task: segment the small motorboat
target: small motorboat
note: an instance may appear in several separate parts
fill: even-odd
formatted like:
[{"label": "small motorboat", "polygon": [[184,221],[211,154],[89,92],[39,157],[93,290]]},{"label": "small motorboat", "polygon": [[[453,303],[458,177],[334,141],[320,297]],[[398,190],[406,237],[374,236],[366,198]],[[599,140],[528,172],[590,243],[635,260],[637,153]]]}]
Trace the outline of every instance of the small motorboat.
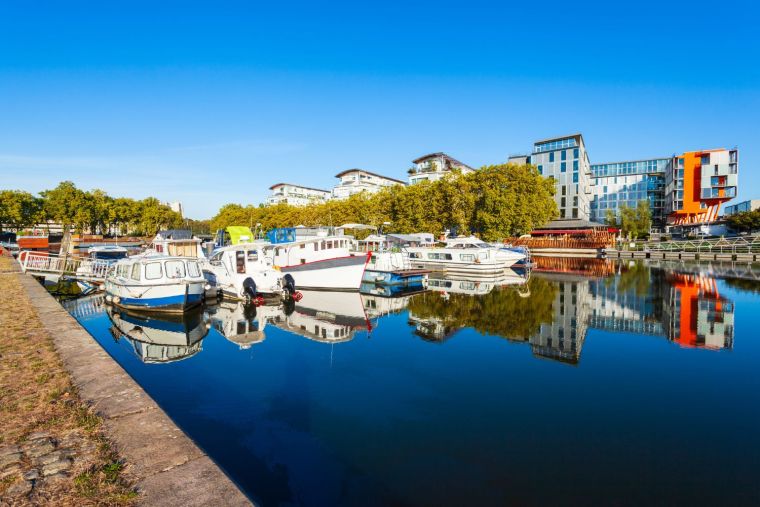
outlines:
[{"label": "small motorboat", "polygon": [[105,282],[106,302],[122,308],[137,310],[182,313],[202,303],[207,285],[199,260],[195,258],[158,255],[141,255],[120,260],[110,267]]}]

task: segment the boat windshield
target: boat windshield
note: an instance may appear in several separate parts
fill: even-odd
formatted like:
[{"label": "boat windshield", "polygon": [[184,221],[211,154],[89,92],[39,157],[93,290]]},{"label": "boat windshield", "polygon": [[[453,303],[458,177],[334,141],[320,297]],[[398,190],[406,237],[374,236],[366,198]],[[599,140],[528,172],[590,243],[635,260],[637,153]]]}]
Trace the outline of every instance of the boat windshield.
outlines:
[{"label": "boat windshield", "polygon": [[98,252],[93,252],[92,258],[98,260],[115,260],[122,259],[127,257],[127,252],[121,251],[100,251]]}]

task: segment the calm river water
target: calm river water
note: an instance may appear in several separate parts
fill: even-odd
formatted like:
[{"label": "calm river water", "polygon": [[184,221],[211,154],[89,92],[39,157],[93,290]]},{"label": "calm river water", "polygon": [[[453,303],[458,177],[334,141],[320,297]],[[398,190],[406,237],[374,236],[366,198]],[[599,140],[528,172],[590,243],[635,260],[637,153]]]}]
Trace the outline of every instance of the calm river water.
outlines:
[{"label": "calm river water", "polygon": [[760,283],[747,280],[754,274],[726,266],[616,264],[605,260],[546,260],[528,276],[512,273],[499,281],[431,280],[429,292],[388,297],[377,294],[309,293],[294,308],[264,307],[251,311],[227,301],[177,321],[111,311],[97,296],[64,303],[88,331],[255,502],[264,505],[322,505],[751,504],[760,504]]}]

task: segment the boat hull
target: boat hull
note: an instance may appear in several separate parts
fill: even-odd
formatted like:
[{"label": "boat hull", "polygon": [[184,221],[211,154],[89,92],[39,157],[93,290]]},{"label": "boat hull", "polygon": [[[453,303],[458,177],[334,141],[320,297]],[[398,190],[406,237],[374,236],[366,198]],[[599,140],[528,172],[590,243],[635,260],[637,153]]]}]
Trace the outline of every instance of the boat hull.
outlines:
[{"label": "boat hull", "polygon": [[110,281],[106,281],[106,293],[112,303],[118,307],[132,310],[181,313],[199,305],[203,302],[205,291],[205,282],[191,282],[173,285],[135,286],[123,285]]},{"label": "boat hull", "polygon": [[413,285],[420,285],[424,283],[427,278],[426,272],[421,273],[417,272],[411,274],[407,272],[391,272],[366,269],[362,279],[362,283],[368,283],[382,285],[398,285],[402,286]]},{"label": "boat hull", "polygon": [[295,280],[297,289],[341,291],[358,291],[361,285],[364,272],[368,260],[367,256],[361,255],[359,256],[349,256],[310,262],[297,265],[280,267],[281,273],[291,274]]}]

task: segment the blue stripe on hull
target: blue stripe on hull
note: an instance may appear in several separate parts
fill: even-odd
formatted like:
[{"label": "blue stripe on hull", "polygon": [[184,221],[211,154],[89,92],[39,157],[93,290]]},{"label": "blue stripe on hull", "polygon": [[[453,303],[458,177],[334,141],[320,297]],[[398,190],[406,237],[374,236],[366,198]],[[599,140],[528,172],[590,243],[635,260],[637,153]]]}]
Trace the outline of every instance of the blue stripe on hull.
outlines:
[{"label": "blue stripe on hull", "polygon": [[412,285],[423,284],[426,275],[421,275],[403,276],[396,273],[376,271],[365,271],[363,278],[363,283],[374,283],[380,285]]},{"label": "blue stripe on hull", "polygon": [[183,294],[181,295],[157,298],[121,298],[119,305],[126,306],[146,308],[165,308],[167,307],[178,308],[190,306],[200,303],[202,300],[202,294],[188,294],[187,297]]}]

